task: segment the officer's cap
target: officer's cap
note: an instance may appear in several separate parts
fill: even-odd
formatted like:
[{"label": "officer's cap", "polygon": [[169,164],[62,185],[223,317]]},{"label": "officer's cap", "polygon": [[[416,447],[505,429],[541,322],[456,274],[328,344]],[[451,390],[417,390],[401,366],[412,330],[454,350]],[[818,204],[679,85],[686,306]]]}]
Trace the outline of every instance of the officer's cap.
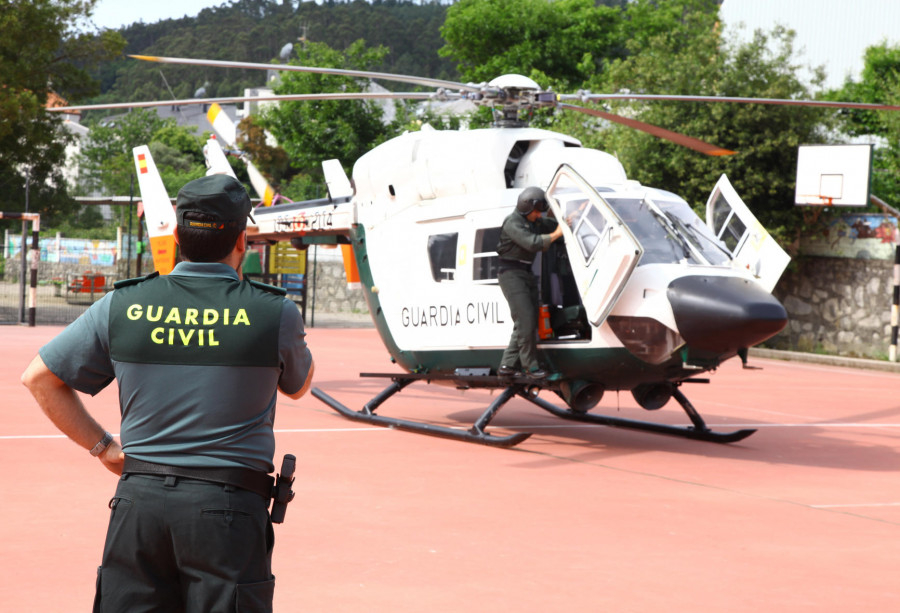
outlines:
[{"label": "officer's cap", "polygon": [[[188,227],[212,230],[221,230],[228,226],[238,225],[244,227],[248,217],[252,220],[250,199],[243,185],[234,178],[225,174],[212,174],[189,182],[182,187],[177,196],[176,205],[176,217],[178,225]],[[184,220],[185,212],[198,212],[213,218],[220,223],[212,223],[204,221]]]}]

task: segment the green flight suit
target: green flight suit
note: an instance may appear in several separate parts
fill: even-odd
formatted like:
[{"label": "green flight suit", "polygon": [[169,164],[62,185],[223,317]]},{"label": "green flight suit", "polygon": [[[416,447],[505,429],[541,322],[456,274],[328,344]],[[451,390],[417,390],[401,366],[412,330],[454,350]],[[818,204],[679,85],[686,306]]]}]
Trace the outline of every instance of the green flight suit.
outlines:
[{"label": "green flight suit", "polygon": [[509,306],[514,325],[509,344],[501,360],[501,365],[513,368],[521,366],[527,373],[540,368],[536,353],[538,316],[538,293],[537,280],[530,268],[537,252],[547,250],[552,242],[550,235],[558,225],[555,220],[543,217],[532,223],[518,212],[513,212],[504,220],[497,249],[500,260],[499,284]]}]

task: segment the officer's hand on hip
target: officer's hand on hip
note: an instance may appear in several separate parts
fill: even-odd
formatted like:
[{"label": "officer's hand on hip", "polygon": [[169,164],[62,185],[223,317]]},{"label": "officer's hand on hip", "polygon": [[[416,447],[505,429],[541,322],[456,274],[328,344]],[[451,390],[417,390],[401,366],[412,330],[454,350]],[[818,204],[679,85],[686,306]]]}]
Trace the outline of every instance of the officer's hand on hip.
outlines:
[{"label": "officer's hand on hip", "polygon": [[100,460],[106,468],[117,475],[121,475],[123,467],[125,456],[121,446],[117,441],[113,440],[103,452],[98,456]]}]

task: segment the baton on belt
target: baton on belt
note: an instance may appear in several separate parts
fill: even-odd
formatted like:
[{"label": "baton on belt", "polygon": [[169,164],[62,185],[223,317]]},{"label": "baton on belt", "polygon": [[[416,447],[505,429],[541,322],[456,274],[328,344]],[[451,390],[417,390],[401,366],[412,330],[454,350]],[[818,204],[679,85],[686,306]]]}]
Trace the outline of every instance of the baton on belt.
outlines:
[{"label": "baton on belt", "polygon": [[273,501],[270,515],[272,523],[282,523],[285,516],[287,504],[293,500],[295,493],[291,490],[294,479],[294,475],[296,460],[295,456],[291,454],[286,454],[283,459],[280,474],[277,475],[275,484],[273,488]]}]

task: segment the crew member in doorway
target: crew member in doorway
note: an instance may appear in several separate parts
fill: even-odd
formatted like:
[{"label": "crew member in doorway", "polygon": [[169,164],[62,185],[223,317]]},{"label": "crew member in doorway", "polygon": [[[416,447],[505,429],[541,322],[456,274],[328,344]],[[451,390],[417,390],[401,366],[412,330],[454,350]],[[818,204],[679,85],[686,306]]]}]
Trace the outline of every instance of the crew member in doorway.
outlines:
[{"label": "crew member in doorway", "polygon": [[497,373],[501,376],[510,376],[522,368],[528,377],[538,381],[548,375],[538,362],[536,353],[538,316],[538,293],[537,280],[531,269],[536,253],[549,249],[551,243],[562,236],[562,229],[556,221],[542,215],[549,209],[544,191],[538,187],[528,187],[521,192],[517,201],[516,210],[504,220],[497,249],[499,257],[499,284],[509,306],[514,326],[509,345],[503,355]]},{"label": "crew member in doorway", "polygon": [[[169,275],[123,281],[44,347],[23,373],[22,380],[55,426],[121,478],[110,504],[111,512],[93,611],[272,611],[274,583],[271,561],[274,534],[268,507],[273,491],[274,423],[277,391],[296,400],[308,390],[314,370],[298,308],[278,289],[243,279],[242,262],[247,249],[246,222],[252,206],[245,188],[231,176],[215,174],[186,183],[177,196],[175,237],[184,258]],[[121,411],[120,443],[88,413],[76,391],[95,395],[116,379]]]}]

